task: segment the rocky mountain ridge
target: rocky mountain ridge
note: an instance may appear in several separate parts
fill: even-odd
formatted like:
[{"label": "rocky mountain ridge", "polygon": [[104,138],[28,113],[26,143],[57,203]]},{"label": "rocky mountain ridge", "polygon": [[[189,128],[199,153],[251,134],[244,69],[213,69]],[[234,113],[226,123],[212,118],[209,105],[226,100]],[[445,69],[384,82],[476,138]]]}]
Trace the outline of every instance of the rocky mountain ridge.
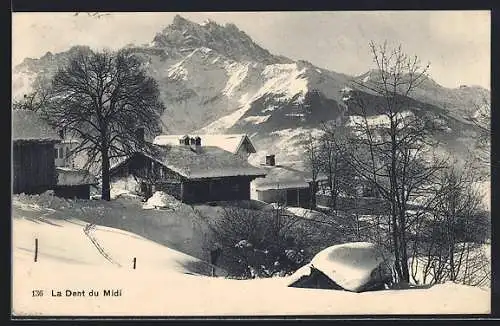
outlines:
[{"label": "rocky mountain ridge", "polygon": [[[377,76],[377,70],[371,70],[359,76],[350,76],[318,67],[306,61],[297,61],[274,55],[256,43],[245,33],[232,24],[220,25],[212,20],[200,25],[176,15],[171,24],[158,33],[149,44],[140,46],[130,45],[128,49],[142,58],[150,74],[157,80],[163,100],[167,108],[162,118],[167,133],[249,133],[255,141],[259,151],[256,160],[260,160],[266,152],[274,152],[288,160],[300,158],[301,152],[300,145],[306,134],[319,132],[321,124],[350,114],[344,100],[351,89],[366,93],[366,97],[373,96],[365,90],[357,89],[355,81],[363,83]],[[447,141],[449,146],[454,149],[469,145],[473,140],[475,132],[474,126],[467,118],[468,112],[484,98],[489,98],[489,91],[479,87],[445,88],[428,77],[412,94],[412,110],[430,115],[444,122],[443,135],[435,135]],[[13,68],[13,96],[26,93],[37,76],[49,77],[76,52],[90,50],[85,46],[78,46],[61,53],[48,53],[38,59],[25,59],[23,63]]]}]

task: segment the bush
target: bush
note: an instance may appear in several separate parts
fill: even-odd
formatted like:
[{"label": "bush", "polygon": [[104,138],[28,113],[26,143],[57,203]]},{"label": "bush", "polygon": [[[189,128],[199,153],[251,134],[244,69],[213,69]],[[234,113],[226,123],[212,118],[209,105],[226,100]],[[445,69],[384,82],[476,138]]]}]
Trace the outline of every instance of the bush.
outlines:
[{"label": "bush", "polygon": [[226,269],[231,277],[244,278],[283,276],[291,274],[313,257],[315,253],[335,243],[336,237],[332,232],[327,231],[333,231],[332,226],[318,225],[292,215],[285,214],[282,208],[271,210],[262,210],[232,207],[224,207],[220,216],[208,221],[209,227],[212,232],[213,239],[222,250],[220,266]]}]

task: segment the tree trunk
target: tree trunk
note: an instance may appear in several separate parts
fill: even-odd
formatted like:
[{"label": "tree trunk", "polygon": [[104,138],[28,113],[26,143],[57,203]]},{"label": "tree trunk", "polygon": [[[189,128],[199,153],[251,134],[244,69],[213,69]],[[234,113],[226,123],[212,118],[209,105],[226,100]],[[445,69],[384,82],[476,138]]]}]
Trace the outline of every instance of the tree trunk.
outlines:
[{"label": "tree trunk", "polygon": [[394,255],[395,261],[394,261],[398,279],[400,282],[403,278],[401,267],[400,255],[399,242],[398,235],[399,237],[398,230],[397,221],[394,211],[393,211],[391,215],[392,232],[393,244],[392,243]]},{"label": "tree trunk", "polygon": [[310,199],[310,209],[315,209],[316,207],[316,194],[317,190],[315,177],[314,177],[312,182],[310,185],[310,192],[311,190]]},{"label": "tree trunk", "polygon": [[[334,193],[333,176],[331,171],[329,171],[328,181],[329,185],[330,202],[329,204],[330,208],[331,208],[336,211],[337,209],[336,204],[335,206]],[[331,170],[330,168],[329,170]]]},{"label": "tree trunk", "polygon": [[331,205],[336,212],[337,210],[337,201],[339,189],[338,180],[338,172],[337,159],[335,159],[333,171],[330,171],[331,178],[330,182],[331,188]]},{"label": "tree trunk", "polygon": [[401,260],[402,276],[402,280],[405,282],[409,283],[410,279],[410,274],[408,264],[407,243],[406,236],[405,234],[406,230],[402,229],[401,232],[401,240],[400,244],[401,254]]},{"label": "tree trunk", "polygon": [[110,201],[110,167],[108,151],[105,145],[101,151],[102,161],[102,188],[101,199],[103,200]]}]

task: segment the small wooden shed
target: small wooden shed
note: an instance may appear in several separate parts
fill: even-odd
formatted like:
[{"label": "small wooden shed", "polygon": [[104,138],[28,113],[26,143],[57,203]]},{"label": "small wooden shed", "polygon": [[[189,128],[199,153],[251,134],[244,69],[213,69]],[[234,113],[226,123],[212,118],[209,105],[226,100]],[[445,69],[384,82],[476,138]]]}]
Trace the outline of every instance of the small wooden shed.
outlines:
[{"label": "small wooden shed", "polygon": [[12,147],[13,167],[12,171],[13,181],[13,193],[25,193],[30,194],[41,193],[52,188],[57,182],[57,176],[55,167],[54,144],[59,143],[61,139],[57,133],[35,112],[26,110],[12,110]]},{"label": "small wooden shed", "polygon": [[57,183],[53,189],[56,196],[60,197],[67,198],[90,199],[90,187],[98,184],[96,178],[86,170],[70,168],[66,167],[56,167],[57,177]]}]

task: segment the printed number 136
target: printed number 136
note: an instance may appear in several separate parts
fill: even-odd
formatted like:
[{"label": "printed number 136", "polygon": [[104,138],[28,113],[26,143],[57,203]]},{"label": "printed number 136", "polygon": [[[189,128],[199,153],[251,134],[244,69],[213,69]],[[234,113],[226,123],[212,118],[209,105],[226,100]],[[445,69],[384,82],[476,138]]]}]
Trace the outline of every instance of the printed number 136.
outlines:
[{"label": "printed number 136", "polygon": [[43,290],[32,290],[32,297],[42,297],[43,295]]}]

